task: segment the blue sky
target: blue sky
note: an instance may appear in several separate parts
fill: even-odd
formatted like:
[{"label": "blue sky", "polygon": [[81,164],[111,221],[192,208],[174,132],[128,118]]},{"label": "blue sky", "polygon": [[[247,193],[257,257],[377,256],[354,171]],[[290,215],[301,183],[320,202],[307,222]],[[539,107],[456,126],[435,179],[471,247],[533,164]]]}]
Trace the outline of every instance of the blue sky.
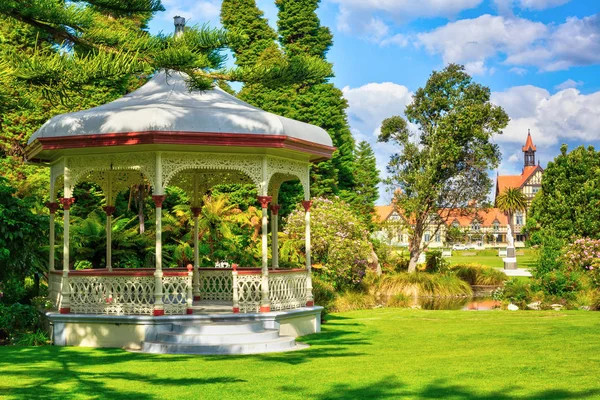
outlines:
[{"label": "blue sky", "polygon": [[[561,144],[566,143],[572,148],[582,144],[600,147],[600,0],[322,0],[319,12],[322,24],[328,26],[334,35],[334,45],[328,55],[336,75],[332,82],[342,89],[349,103],[348,113],[350,125],[357,140],[367,140],[373,145],[382,173],[394,149],[388,144],[376,143],[381,120],[393,115],[401,115],[413,92],[424,84],[432,70],[440,69],[450,62],[462,63],[477,81],[491,88],[493,101],[504,107],[512,120],[502,134],[494,139],[501,147],[503,160],[498,171],[502,174],[520,174],[523,161],[521,150],[529,128],[538,150],[537,158],[544,165],[555,157]],[[153,32],[173,32],[172,17],[177,14],[186,17],[191,24],[209,24],[219,26],[220,0],[163,0],[166,11],[156,16],[150,27]],[[277,10],[273,0],[256,0],[273,26],[276,22]],[[389,196],[382,191],[379,204],[387,203]]]}]

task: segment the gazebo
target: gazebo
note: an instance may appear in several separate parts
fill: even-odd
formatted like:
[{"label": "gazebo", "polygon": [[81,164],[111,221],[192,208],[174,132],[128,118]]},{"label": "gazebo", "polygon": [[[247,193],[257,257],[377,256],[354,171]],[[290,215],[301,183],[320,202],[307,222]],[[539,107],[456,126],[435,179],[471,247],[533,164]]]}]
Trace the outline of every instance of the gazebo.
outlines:
[{"label": "gazebo", "polygon": [[[109,344],[123,345],[148,340],[150,330],[156,334],[158,326],[180,322],[191,323],[234,321],[261,320],[267,328],[288,317],[293,336],[319,330],[321,308],[314,306],[311,280],[309,171],[312,162],[329,158],[334,150],[329,134],[321,128],[272,114],[256,108],[217,88],[201,92],[188,90],[183,73],[163,70],[137,90],[113,102],[87,110],[57,116],[49,120],[31,137],[26,151],[28,160],[50,167],[50,220],[49,293],[59,312],[47,313],[54,327],[55,344],[104,345],[97,336],[91,344],[81,332],[108,329]],[[198,223],[203,195],[214,185],[221,183],[248,183],[256,186],[262,213],[262,265],[258,266],[233,266],[226,268],[199,268]],[[117,193],[143,182],[150,184],[156,212],[155,269],[134,269],[112,268],[111,223]],[[69,209],[76,200],[73,196],[74,186],[83,181],[94,182],[103,190],[105,201],[107,247],[105,269],[70,270]],[[194,218],[194,266],[187,269],[163,268],[161,212],[167,186],[177,186],[188,193]],[[282,182],[299,179],[304,189],[306,269],[280,269],[278,263],[278,193]],[[62,205],[64,222],[62,271],[55,268],[55,245],[54,216]],[[112,332],[121,331],[125,320],[137,336],[117,341]],[[269,209],[272,237],[271,264],[268,259],[268,237]],[[208,303],[221,305],[217,313],[201,312]],[[63,197],[57,198],[58,187],[63,188]]]}]

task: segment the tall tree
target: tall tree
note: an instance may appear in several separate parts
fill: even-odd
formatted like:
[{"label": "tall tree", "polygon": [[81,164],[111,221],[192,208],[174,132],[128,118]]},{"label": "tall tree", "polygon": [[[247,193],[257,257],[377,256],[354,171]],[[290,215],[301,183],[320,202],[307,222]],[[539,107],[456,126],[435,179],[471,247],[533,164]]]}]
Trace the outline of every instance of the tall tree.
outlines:
[{"label": "tall tree", "polygon": [[[332,160],[319,163],[312,168],[312,181],[311,188],[313,195],[320,196],[338,195],[347,199],[354,190],[354,142],[347,123],[345,111],[347,104],[341,91],[323,79],[307,79],[302,82],[284,87],[271,88],[259,83],[245,84],[239,94],[240,98],[258,107],[277,114],[320,126],[329,132],[337,149]],[[256,37],[257,47],[246,45],[235,49],[236,62],[239,66],[246,62],[266,66],[284,62],[299,57],[314,57],[326,62],[326,54],[332,43],[332,36],[327,28],[321,26],[316,12],[319,1],[276,1],[279,12],[278,28],[280,46],[266,46],[262,39],[276,34],[264,18],[253,0],[240,2],[224,0],[222,8],[221,19],[225,28],[233,32],[240,32],[251,40]],[[281,197],[283,204],[282,214],[286,215],[303,196],[298,184],[287,184],[282,187]],[[261,17],[250,23],[243,18],[233,18],[232,15],[245,14]],[[265,47],[261,54],[254,49]]]},{"label": "tall tree", "polygon": [[541,190],[534,199],[527,218],[526,227],[530,240],[532,244],[543,244],[543,238],[550,236],[565,241],[575,238],[582,238],[586,237],[600,239],[600,174],[600,153],[592,146],[586,147],[578,147],[569,153],[567,145],[562,145],[560,154],[552,162],[548,163],[543,175]]},{"label": "tall tree", "polygon": [[[459,208],[467,212],[472,204],[484,203],[492,185],[488,170],[497,166],[500,159],[499,147],[490,140],[507,125],[509,118],[502,108],[490,103],[490,89],[474,82],[461,65],[451,64],[441,71],[434,71],[423,88],[417,90],[412,103],[405,108],[406,120],[398,116],[386,119],[383,123],[379,140],[383,142],[392,142],[398,146],[398,152],[391,156],[387,169],[390,177],[386,181],[395,189],[395,198],[398,209],[410,223],[409,230],[410,272],[415,272],[418,259],[423,250],[422,240],[426,228],[433,228],[432,238],[438,232],[442,225],[446,225],[450,216],[445,211]],[[407,120],[417,126],[419,131],[414,133],[409,130]]]},{"label": "tall tree", "polygon": [[514,227],[512,222],[514,213],[520,211],[526,210],[527,206],[527,198],[519,188],[508,188],[501,192],[496,199],[496,206],[503,212],[507,214],[512,231],[514,233]]},{"label": "tall tree", "polygon": [[378,191],[378,185],[380,182],[379,171],[377,168],[375,155],[369,143],[365,141],[361,141],[357,146],[356,155],[356,165],[358,166],[354,171],[354,178],[355,184],[354,197],[351,202],[357,209],[358,215],[362,218],[364,222],[371,230],[374,226],[373,218],[374,210],[374,206],[379,196]]}]

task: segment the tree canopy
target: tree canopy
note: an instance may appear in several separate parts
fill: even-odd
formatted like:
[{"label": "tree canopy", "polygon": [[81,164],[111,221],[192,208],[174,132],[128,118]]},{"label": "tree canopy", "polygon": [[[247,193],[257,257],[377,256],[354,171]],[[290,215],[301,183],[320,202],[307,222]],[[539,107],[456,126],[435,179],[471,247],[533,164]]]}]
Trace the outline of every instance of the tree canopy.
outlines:
[{"label": "tree canopy", "polygon": [[509,223],[512,224],[512,216],[515,212],[519,211],[523,211],[527,209],[527,199],[523,192],[518,188],[508,188],[501,192],[496,199],[496,205],[502,212],[506,213],[509,217]]},{"label": "tree canopy", "polygon": [[[426,228],[433,226],[432,238],[449,216],[443,210],[458,209],[468,210],[472,204],[484,204],[492,185],[488,170],[497,166],[501,158],[498,146],[491,141],[493,134],[501,134],[501,129],[507,125],[509,118],[502,108],[491,103],[489,88],[474,82],[461,65],[451,64],[441,71],[434,71],[423,88],[417,89],[412,103],[407,106],[405,111],[406,119],[396,115],[383,122],[379,141],[395,143],[398,152],[392,155],[387,168],[389,175],[387,182],[394,190],[396,203],[399,210],[410,223],[410,259],[409,271],[415,271],[418,257],[422,251],[422,239]],[[410,132],[408,121],[417,126],[418,132]]]},{"label": "tree canopy", "polygon": [[577,238],[589,238],[600,239],[600,173],[600,153],[591,146],[586,148],[582,146],[568,152],[568,145],[562,145],[560,154],[553,161],[548,163],[543,175],[541,190],[534,199],[527,219],[526,226],[532,244],[540,244],[544,236],[552,236],[565,241]]}]

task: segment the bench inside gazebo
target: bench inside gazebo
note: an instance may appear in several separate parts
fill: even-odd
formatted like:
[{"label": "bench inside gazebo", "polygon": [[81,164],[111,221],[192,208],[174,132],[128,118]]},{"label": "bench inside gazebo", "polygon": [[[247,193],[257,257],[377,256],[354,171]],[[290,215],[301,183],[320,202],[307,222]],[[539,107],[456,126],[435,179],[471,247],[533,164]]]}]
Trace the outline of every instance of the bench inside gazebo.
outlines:
[{"label": "bench inside gazebo", "polygon": [[[115,101],[92,109],[56,116],[44,124],[31,138],[27,150],[28,160],[50,166],[50,248],[48,281],[51,300],[56,304],[57,312],[48,313],[55,344],[141,348],[151,352],[220,353],[254,353],[298,348],[293,337],[319,331],[321,307],[315,306],[312,294],[310,243],[310,203],[309,171],[312,162],[329,158],[334,150],[329,134],[320,128],[262,111],[217,88],[202,92],[189,92],[184,75],[177,72],[159,72],[141,88]],[[261,266],[217,265],[224,268],[200,268],[198,224],[203,196],[213,186],[222,183],[249,183],[256,186],[262,214]],[[151,269],[114,269],[111,245],[112,218],[118,193],[140,183],[150,184],[155,207],[156,233],[154,252],[155,267]],[[101,269],[71,270],[69,220],[70,207],[78,200],[73,197],[74,186],[84,181],[97,183],[105,196],[106,230],[106,267]],[[187,192],[194,220],[194,264],[186,268],[163,268],[161,215],[166,186],[176,186]],[[281,183],[298,179],[304,189],[306,267],[302,269],[280,269],[278,263],[278,194]],[[63,213],[63,240],[62,269],[56,269],[54,218],[61,205]],[[269,218],[272,237],[270,263],[268,243]],[[57,189],[61,185],[63,197],[57,199]]]}]

